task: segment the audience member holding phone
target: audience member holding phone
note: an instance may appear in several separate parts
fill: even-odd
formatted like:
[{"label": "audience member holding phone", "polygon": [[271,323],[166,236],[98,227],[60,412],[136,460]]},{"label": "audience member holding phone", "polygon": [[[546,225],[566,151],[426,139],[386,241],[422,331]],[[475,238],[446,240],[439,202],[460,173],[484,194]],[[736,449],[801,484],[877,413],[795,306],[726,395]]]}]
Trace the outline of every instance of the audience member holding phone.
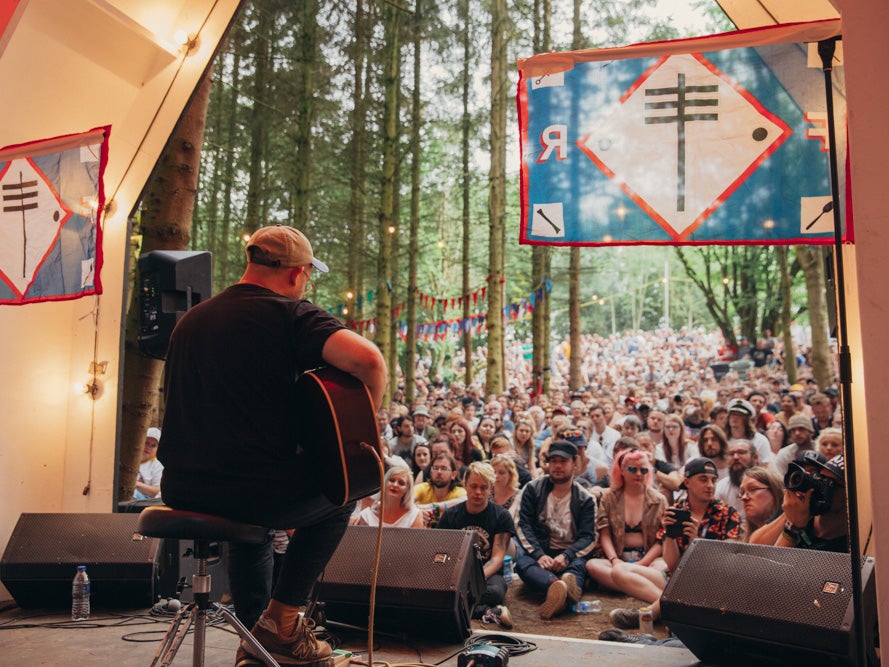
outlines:
[{"label": "audience member holding phone", "polygon": [[[694,539],[738,540],[741,536],[741,520],[737,511],[715,497],[715,489],[718,473],[715,463],[703,457],[689,460],[685,467],[685,476],[681,488],[687,492],[686,497],[664,513],[661,528],[658,532],[658,539],[663,540],[663,557],[668,567],[668,572],[674,571],[687,548]],[[618,628],[629,629],[639,627],[638,610],[617,608],[610,613],[612,621]],[[655,619],[659,618],[660,608],[659,599],[668,578],[664,576],[662,581],[648,580],[653,585],[645,597],[638,596],[650,604]],[[621,566],[612,575],[615,580],[624,573]],[[641,577],[640,573],[628,571],[626,576]],[[634,582],[623,582],[626,586]]]}]

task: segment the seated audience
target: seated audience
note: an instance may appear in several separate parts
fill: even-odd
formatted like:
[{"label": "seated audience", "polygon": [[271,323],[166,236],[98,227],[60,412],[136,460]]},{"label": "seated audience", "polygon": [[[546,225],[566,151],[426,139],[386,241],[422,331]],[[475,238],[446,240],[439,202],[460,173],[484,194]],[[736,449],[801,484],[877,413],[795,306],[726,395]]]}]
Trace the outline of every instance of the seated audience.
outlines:
[{"label": "seated audience", "polygon": [[393,466],[386,472],[379,499],[370,507],[365,508],[350,518],[350,525],[380,526],[381,521],[384,526],[410,528],[424,528],[423,514],[414,504],[413,489],[413,474],[407,466]]}]

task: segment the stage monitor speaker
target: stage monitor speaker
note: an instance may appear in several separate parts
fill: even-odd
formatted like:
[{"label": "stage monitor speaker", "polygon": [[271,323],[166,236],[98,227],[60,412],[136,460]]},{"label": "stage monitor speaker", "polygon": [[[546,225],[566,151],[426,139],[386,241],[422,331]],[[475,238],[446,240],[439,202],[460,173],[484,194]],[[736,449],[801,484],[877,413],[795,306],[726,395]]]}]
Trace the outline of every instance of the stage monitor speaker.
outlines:
[{"label": "stage monitor speaker", "polygon": [[[471,610],[486,588],[481,563],[476,554],[476,536],[474,532],[439,529],[384,528],[376,595],[375,626],[380,632],[398,635],[423,636],[443,641],[462,642],[471,632]],[[318,600],[324,603],[327,620],[362,627],[368,625],[370,592],[378,528],[351,525],[325,570]]]},{"label": "stage monitor speaker", "polygon": [[175,325],[186,311],[211,296],[211,253],[204,251],[153,251],[143,254],[139,259],[140,287],[140,331],[138,337],[140,348],[146,355],[161,359],[165,358],[170,336]]},{"label": "stage monitor speaker", "polygon": [[137,514],[26,513],[21,515],[12,533],[0,564],[0,579],[21,608],[71,608],[71,584],[78,565],[86,565],[91,584],[91,603],[93,607],[111,609],[149,607],[155,600],[155,574],[160,550],[159,540],[143,537],[136,532]]},{"label": "stage monitor speaker", "polygon": [[873,558],[862,561],[862,582],[864,606],[863,621],[869,656],[860,660],[855,639],[851,563],[849,554],[698,539],[693,541],[670,580],[661,598],[661,616],[663,621],[702,662],[723,665],[865,665],[876,659],[872,653],[876,636],[876,603]]}]

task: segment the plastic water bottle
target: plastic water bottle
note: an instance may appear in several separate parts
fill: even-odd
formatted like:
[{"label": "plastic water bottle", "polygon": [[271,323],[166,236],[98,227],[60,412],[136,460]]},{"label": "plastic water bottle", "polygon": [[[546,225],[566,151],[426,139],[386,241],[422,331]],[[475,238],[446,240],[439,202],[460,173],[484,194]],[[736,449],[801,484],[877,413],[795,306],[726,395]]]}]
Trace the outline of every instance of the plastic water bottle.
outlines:
[{"label": "plastic water bottle", "polygon": [[507,555],[503,557],[502,575],[507,585],[511,583],[513,576],[513,561],[511,556]]},{"label": "plastic water bottle", "polygon": [[583,600],[570,606],[570,610],[575,613],[600,613],[602,610],[602,605],[600,600],[595,600],[587,601]]},{"label": "plastic water bottle", "polygon": [[86,566],[82,565],[77,567],[77,572],[72,583],[72,621],[88,620],[90,613],[90,582],[86,570]]}]

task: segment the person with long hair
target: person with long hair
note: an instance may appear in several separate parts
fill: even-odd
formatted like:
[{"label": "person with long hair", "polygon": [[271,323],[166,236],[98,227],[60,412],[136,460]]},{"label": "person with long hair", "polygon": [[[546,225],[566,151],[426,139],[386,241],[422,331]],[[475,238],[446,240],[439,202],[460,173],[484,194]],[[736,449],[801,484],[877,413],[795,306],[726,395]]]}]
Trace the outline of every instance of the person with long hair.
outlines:
[{"label": "person with long hair", "polygon": [[472,437],[472,441],[475,447],[481,451],[485,460],[490,459],[490,441],[492,437],[497,431],[497,426],[496,422],[492,416],[486,415],[480,419],[477,427]]},{"label": "person with long hair", "polygon": [[830,460],[835,456],[844,453],[844,441],[842,429],[835,427],[828,427],[822,429],[815,440],[816,450],[824,456],[826,460]]},{"label": "person with long hair", "polygon": [[508,455],[499,454],[494,456],[490,462],[495,472],[495,480],[492,492],[492,501],[509,511],[514,520],[517,518],[519,506],[519,475],[513,458]]},{"label": "person with long hair", "polygon": [[781,449],[789,444],[789,432],[786,424],[782,420],[775,419],[767,426],[765,434],[769,442],[772,452],[776,454]]},{"label": "person with long hair", "polygon": [[740,487],[739,499],[743,505],[745,515],[743,536],[745,541],[749,541],[749,536],[756,530],[765,525],[781,512],[783,497],[783,482],[777,475],[766,468],[759,466],[754,466],[744,471]]},{"label": "person with long hair", "polygon": [[675,414],[669,414],[665,419],[663,443],[656,447],[656,457],[664,460],[679,468],[683,468],[687,461],[699,457],[700,453],[697,444],[685,438],[684,423],[681,417]]},{"label": "person with long hair", "polygon": [[713,461],[717,468],[718,474],[718,479],[722,479],[729,475],[729,462],[727,454],[728,446],[728,441],[725,432],[718,426],[710,424],[702,428],[699,435],[698,445],[701,455]]},{"label": "person with long hair", "polygon": [[[599,543],[598,555],[588,560],[586,565],[589,575],[602,587],[645,599],[640,593],[640,587],[651,587],[651,580],[658,580],[662,590],[667,567],[662,557],[662,543],[656,539],[661,518],[667,506],[666,498],[652,487],[653,467],[646,452],[640,449],[630,449],[618,454],[612,467],[611,486],[600,497],[596,521]],[[614,576],[620,568],[627,568],[626,576]]]},{"label": "person with long hair", "polygon": [[350,519],[350,525],[380,526],[381,521],[384,526],[410,528],[424,528],[424,518],[419,508],[415,507],[413,488],[413,474],[407,466],[395,465],[386,472],[379,499],[370,507],[364,509]]},{"label": "person with long hair", "polygon": [[445,428],[452,445],[452,450],[455,457],[462,466],[468,466],[472,461],[484,459],[484,453],[475,447],[472,438],[471,428],[468,422],[461,417],[449,419]]},{"label": "person with long hair", "polygon": [[533,419],[526,413],[520,413],[515,422],[515,429],[513,435],[513,444],[518,461],[528,469],[532,476],[536,478],[540,473],[537,466],[535,442],[536,430]]},{"label": "person with long hair", "polygon": [[424,474],[431,462],[431,449],[429,443],[421,443],[416,445],[411,455],[410,466],[414,475],[414,484],[425,481]]}]

